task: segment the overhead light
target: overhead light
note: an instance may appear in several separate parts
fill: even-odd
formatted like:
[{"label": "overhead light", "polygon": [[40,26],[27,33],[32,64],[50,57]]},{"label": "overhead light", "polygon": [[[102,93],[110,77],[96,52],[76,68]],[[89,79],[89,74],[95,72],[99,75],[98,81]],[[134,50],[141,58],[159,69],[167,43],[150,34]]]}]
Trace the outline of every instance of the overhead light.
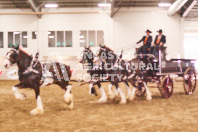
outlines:
[{"label": "overhead light", "polygon": [[51,34],[51,32],[48,32],[48,34]]},{"label": "overhead light", "polygon": [[98,4],[98,7],[111,7],[111,4],[109,3],[102,3]]},{"label": "overhead light", "polygon": [[84,38],[84,36],[79,36],[79,38]]},{"label": "overhead light", "polygon": [[23,36],[23,38],[28,38],[28,36]]},{"label": "overhead light", "polygon": [[19,34],[21,33],[17,31],[15,32],[13,33],[15,34]]},{"label": "overhead light", "polygon": [[58,6],[58,4],[45,4],[45,7],[48,8],[57,8]]},{"label": "overhead light", "polygon": [[49,38],[54,38],[54,36],[49,36]]},{"label": "overhead light", "polygon": [[80,43],[84,43],[86,41],[84,40],[80,40]]},{"label": "overhead light", "polygon": [[171,5],[171,3],[159,3],[158,6],[161,7],[170,7]]}]

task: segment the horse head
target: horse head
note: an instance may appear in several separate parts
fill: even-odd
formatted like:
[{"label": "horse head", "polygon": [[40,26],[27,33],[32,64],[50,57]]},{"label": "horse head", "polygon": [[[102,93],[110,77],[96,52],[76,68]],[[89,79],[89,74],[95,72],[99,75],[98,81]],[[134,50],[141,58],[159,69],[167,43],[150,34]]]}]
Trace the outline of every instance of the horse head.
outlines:
[{"label": "horse head", "polygon": [[91,47],[84,47],[84,48],[82,52],[82,58],[80,59],[80,63],[84,64],[86,61],[89,63],[93,64],[93,60],[95,56],[94,55],[90,48]]},{"label": "horse head", "polygon": [[16,63],[17,63],[19,57],[18,56],[19,50],[19,46],[15,47],[14,46],[7,52],[6,57],[6,58],[3,64],[6,69],[7,67],[7,69],[11,67],[9,66],[11,66]]},{"label": "horse head", "polygon": [[24,66],[27,65],[29,65],[30,61],[31,63],[32,56],[27,53],[23,50],[21,45],[15,47],[14,46],[7,52],[6,57],[6,58],[3,64],[6,69],[7,67],[7,69],[11,67],[13,65],[19,62],[19,61],[21,57],[21,61],[24,61],[24,64],[25,62]]},{"label": "horse head", "polygon": [[108,63],[114,64],[115,63],[117,59],[117,55],[113,52],[114,51],[109,48],[105,46],[101,46],[100,44],[100,49],[98,50],[97,57],[99,57],[100,60],[104,60]]}]

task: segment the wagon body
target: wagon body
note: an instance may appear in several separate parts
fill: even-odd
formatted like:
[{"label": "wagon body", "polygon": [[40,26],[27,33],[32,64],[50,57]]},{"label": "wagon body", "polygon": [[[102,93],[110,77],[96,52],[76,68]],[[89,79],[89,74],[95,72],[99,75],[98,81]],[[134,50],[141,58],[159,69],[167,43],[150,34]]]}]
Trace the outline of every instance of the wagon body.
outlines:
[{"label": "wagon body", "polygon": [[[156,82],[159,90],[164,98],[168,98],[172,95],[174,86],[173,83],[173,77],[183,77],[183,84],[185,92],[185,93],[189,95],[193,93],[196,87],[196,80],[195,59],[172,59],[168,61],[166,59],[165,52],[161,53],[163,52],[160,50],[159,51],[159,57],[158,59],[154,59],[155,61],[150,62],[155,64],[158,65],[158,70],[155,70],[155,72],[151,71],[151,70],[146,72],[148,73],[144,75],[146,82]],[[137,81],[138,87],[136,94],[138,96],[143,96],[145,92],[145,88],[143,88],[142,81],[138,82]],[[147,56],[149,57],[153,56],[149,54],[145,54],[143,55],[138,55],[137,58],[141,61],[143,61],[148,60]]]}]

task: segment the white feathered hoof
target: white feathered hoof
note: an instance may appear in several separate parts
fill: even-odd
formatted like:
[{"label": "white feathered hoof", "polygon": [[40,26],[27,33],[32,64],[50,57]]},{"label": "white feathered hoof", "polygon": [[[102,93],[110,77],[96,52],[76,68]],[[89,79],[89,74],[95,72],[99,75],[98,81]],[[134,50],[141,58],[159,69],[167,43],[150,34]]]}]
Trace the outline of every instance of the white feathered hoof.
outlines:
[{"label": "white feathered hoof", "polygon": [[99,103],[105,103],[107,101],[107,97],[103,97],[99,99],[98,102]]},{"label": "white feathered hoof", "polygon": [[146,99],[147,101],[151,101],[152,100],[152,96],[147,96]]},{"label": "white feathered hoof", "polygon": [[27,96],[25,94],[21,93],[17,93],[15,94],[14,94],[16,99],[25,100]]},{"label": "white feathered hoof", "polygon": [[126,99],[122,99],[119,103],[120,104],[126,104],[127,100],[126,102]]},{"label": "white feathered hoof", "polygon": [[73,94],[69,94],[68,96],[64,97],[64,98],[66,105],[66,109],[71,110],[72,110],[74,105],[73,102]]},{"label": "white feathered hoof", "polygon": [[132,95],[127,95],[126,100],[130,101],[133,100],[131,96]]},{"label": "white feathered hoof", "polygon": [[38,108],[33,109],[30,113],[31,115],[35,115],[44,114],[44,110],[37,107]]},{"label": "white feathered hoof", "polygon": [[109,95],[109,99],[111,100],[115,100],[116,98],[115,93],[114,95],[113,93]]},{"label": "white feathered hoof", "polygon": [[135,96],[136,95],[133,94],[129,95],[128,99],[129,101],[133,101],[135,97]]}]

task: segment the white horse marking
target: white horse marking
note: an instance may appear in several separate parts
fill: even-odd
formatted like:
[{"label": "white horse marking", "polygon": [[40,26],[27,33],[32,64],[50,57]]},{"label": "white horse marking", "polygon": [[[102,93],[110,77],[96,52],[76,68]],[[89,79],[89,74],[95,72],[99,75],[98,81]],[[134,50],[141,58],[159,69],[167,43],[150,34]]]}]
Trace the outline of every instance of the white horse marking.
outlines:
[{"label": "white horse marking", "polygon": [[40,96],[38,96],[37,99],[37,107],[42,110],[43,108],[43,106],[42,101]]},{"label": "white horse marking", "polygon": [[144,82],[143,81],[144,87],[145,85],[147,95],[146,99],[150,101],[151,99],[152,101],[152,95],[148,88],[147,84]]},{"label": "white horse marking", "polygon": [[110,97],[110,99],[115,99],[115,95],[113,91],[112,90],[112,84],[109,84],[108,87],[108,93]]},{"label": "white horse marking", "polygon": [[8,53],[5,60],[4,59],[3,66],[8,69],[9,67],[10,69],[11,63],[9,60],[11,53],[9,51]]},{"label": "white horse marking", "polygon": [[131,94],[129,98],[129,100],[133,100],[135,97],[135,95],[136,87],[133,87]]},{"label": "white horse marking", "polygon": [[129,98],[131,94],[131,91],[130,87],[125,84],[125,86],[127,89],[128,93],[126,99],[130,99]]},{"label": "white horse marking", "polygon": [[22,100],[26,99],[26,95],[21,93],[18,91],[18,87],[14,87],[13,85],[12,90],[14,93],[15,98],[18,99]]},{"label": "white horse marking", "polygon": [[122,104],[126,104],[126,100],[124,94],[118,86],[118,90],[117,88],[119,95],[120,93],[121,101],[118,103]]},{"label": "white horse marking", "polygon": [[72,86],[70,84],[69,86],[68,84],[67,89],[64,95],[64,99],[66,103],[66,108],[69,108],[67,109],[72,110],[74,105],[73,104],[73,95],[71,94],[71,90]]},{"label": "white horse marking", "polygon": [[107,97],[105,92],[103,88],[101,87],[100,86],[101,96],[101,97],[98,102],[101,103],[105,103],[107,101]]},{"label": "white horse marking", "polygon": [[38,96],[37,99],[37,107],[30,112],[32,114],[30,115],[44,114],[44,111],[42,101],[40,96]]}]

